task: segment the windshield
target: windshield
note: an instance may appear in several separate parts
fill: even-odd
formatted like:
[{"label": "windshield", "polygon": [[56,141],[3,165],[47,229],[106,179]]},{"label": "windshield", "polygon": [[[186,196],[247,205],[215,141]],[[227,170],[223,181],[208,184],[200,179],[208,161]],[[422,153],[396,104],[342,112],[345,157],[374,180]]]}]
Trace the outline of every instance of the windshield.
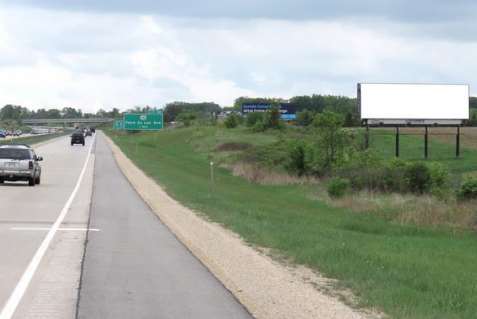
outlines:
[{"label": "windshield", "polygon": [[0,148],[0,159],[10,159],[23,160],[27,160],[31,159],[31,154],[29,150],[25,149],[5,148]]}]

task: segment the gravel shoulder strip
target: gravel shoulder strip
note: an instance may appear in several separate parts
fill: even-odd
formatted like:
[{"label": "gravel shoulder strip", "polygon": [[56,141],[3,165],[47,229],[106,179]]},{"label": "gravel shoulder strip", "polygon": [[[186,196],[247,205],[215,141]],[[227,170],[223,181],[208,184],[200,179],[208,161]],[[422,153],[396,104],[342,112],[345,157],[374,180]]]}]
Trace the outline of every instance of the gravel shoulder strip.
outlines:
[{"label": "gravel shoulder strip", "polygon": [[128,158],[122,152],[109,137],[105,136],[111,148],[117,162],[124,174],[143,199],[170,229],[190,250],[236,297],[250,312],[256,319],[296,319],[315,318],[338,319],[356,319],[376,317],[373,313],[368,314],[354,309],[340,301],[338,298],[319,291],[321,282],[324,289],[330,288],[326,279],[320,278],[309,269],[291,268],[283,265],[246,244],[239,236],[218,224],[210,222],[200,216],[171,198],[155,181],[146,175]]}]

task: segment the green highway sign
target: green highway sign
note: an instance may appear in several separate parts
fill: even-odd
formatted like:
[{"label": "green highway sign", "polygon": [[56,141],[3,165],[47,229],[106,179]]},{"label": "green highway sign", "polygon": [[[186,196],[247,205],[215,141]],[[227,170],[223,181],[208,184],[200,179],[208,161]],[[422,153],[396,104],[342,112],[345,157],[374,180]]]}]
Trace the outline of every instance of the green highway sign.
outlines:
[{"label": "green highway sign", "polygon": [[128,130],[159,130],[163,128],[163,115],[162,110],[158,112],[141,114],[128,113],[124,115],[123,125],[123,129]]},{"label": "green highway sign", "polygon": [[113,124],[113,129],[119,130],[123,129],[123,120],[115,120]]}]

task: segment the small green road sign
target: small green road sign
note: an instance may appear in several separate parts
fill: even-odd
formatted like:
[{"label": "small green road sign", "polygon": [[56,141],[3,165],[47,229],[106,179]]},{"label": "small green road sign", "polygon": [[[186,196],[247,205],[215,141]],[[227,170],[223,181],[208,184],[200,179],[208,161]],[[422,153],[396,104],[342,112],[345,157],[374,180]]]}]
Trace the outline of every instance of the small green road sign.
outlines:
[{"label": "small green road sign", "polygon": [[141,114],[128,113],[124,115],[123,125],[124,123],[123,129],[128,130],[159,130],[163,128],[163,115],[162,111],[158,112]]},{"label": "small green road sign", "polygon": [[123,124],[123,120],[115,120],[113,124],[113,129],[119,130],[123,129],[124,125]]}]

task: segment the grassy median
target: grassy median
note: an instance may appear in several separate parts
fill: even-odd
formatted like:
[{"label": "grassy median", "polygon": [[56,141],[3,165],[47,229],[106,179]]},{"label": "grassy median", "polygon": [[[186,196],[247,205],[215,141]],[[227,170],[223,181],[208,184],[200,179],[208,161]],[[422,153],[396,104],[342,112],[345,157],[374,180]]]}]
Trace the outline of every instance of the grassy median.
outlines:
[{"label": "grassy median", "polygon": [[57,133],[41,135],[33,135],[33,136],[14,138],[16,139],[5,138],[0,140],[0,145],[5,144],[23,144],[32,145],[47,141],[49,140],[69,134],[68,132],[60,132],[62,133]]},{"label": "grassy median", "polygon": [[[306,265],[328,276],[339,280],[340,285],[351,289],[358,298],[359,306],[379,309],[394,318],[475,318],[477,311],[477,238],[474,232],[454,229],[422,227],[410,224],[399,224],[385,216],[333,207],[316,198],[316,184],[280,185],[264,185],[250,182],[241,177],[233,176],[230,170],[220,167],[215,169],[215,181],[211,183],[209,162],[217,139],[234,141],[234,133],[242,141],[266,144],[277,139],[273,134],[255,134],[242,130],[232,133],[216,128],[207,127],[169,130],[158,133],[129,133],[105,130],[124,152],[142,169],[164,187],[169,194],[181,202],[238,233],[249,243],[270,249],[296,263]],[[441,161],[448,161],[454,172],[476,170],[477,151],[464,150],[462,160],[453,160],[452,155],[452,145],[432,140],[430,145],[432,154],[442,150],[450,154]],[[389,142],[393,135],[373,136],[373,147],[382,147],[383,152],[392,152]],[[402,154],[417,147],[419,140],[415,137],[407,136],[402,139]],[[420,157],[417,153],[404,156]]]}]

